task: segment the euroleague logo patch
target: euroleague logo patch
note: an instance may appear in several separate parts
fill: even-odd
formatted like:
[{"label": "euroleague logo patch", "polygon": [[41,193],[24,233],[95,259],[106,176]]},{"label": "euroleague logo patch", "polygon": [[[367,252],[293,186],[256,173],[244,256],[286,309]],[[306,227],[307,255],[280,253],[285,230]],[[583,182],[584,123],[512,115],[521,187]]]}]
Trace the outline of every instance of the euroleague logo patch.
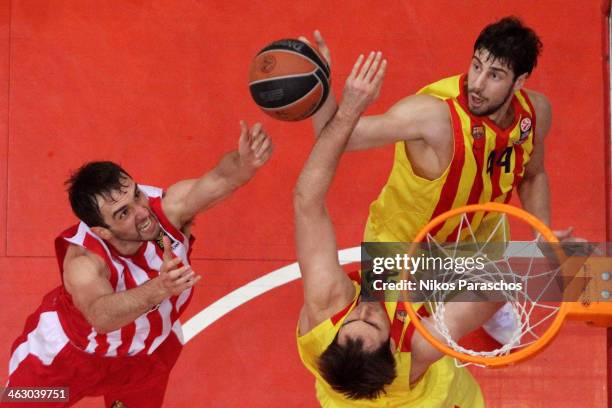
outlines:
[{"label": "euroleague logo patch", "polygon": [[515,145],[519,145],[525,142],[532,128],[532,122],[530,118],[526,117],[520,120],[520,136],[518,140],[514,142]]}]

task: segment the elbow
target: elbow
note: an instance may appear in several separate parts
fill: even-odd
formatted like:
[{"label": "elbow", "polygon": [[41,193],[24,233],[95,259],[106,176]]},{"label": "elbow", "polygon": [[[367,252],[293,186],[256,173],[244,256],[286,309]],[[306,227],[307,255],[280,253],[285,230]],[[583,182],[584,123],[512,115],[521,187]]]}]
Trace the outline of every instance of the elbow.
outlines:
[{"label": "elbow", "polygon": [[313,213],[318,212],[324,209],[324,203],[316,197],[300,188],[295,188],[293,196],[293,203],[294,209],[296,216],[307,216]]},{"label": "elbow", "polygon": [[82,313],[87,321],[93,328],[98,334],[106,334],[118,329],[118,328],[111,325],[110,319],[106,317],[103,313],[100,313],[94,310],[90,310],[86,313]]},{"label": "elbow", "polygon": [[106,334],[111,332],[117,329],[117,328],[111,326],[109,321],[102,316],[88,316],[87,320],[96,332],[100,334]]},{"label": "elbow", "polygon": [[115,330],[114,328],[110,327],[110,325],[105,322],[104,319],[98,318],[86,318],[89,323],[98,334],[106,334]]},{"label": "elbow", "polygon": [[100,325],[93,325],[94,330],[99,334],[105,334],[109,333],[114,330]]},{"label": "elbow", "polygon": [[295,189],[293,195],[293,202],[294,212],[297,214],[307,212],[310,205],[308,196],[304,192],[299,189]]}]

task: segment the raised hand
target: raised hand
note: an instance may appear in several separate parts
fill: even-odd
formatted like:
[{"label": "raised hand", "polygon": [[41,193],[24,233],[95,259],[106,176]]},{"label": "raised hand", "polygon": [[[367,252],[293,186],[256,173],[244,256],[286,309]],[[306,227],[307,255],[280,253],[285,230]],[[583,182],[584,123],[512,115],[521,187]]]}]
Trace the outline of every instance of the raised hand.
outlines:
[{"label": "raised hand", "polygon": [[[329,49],[324,39],[319,30],[315,30],[313,34],[316,44],[316,48],[321,55],[325,60],[331,68],[331,54]],[[300,36],[298,39],[312,46],[311,42],[304,36]]]},{"label": "raised hand", "polygon": [[273,150],[273,146],[271,140],[260,123],[257,123],[249,130],[246,122],[240,120],[241,133],[240,133],[238,149],[241,165],[250,168],[257,169],[267,162],[271,155]]},{"label": "raised hand", "polygon": [[156,278],[165,297],[169,297],[178,295],[187,289],[195,285],[202,277],[196,274],[189,265],[178,267],[182,260],[178,257],[174,257],[171,248],[171,241],[167,236],[163,236],[163,243],[164,248],[163,257],[163,262],[160,271],[159,276]]},{"label": "raised hand", "polygon": [[382,52],[370,52],[364,63],[364,55],[360,55],[355,63],[351,72],[346,81],[341,102],[339,107],[339,111],[346,114],[355,115],[360,115],[379,95],[387,65],[387,61],[382,59]]}]

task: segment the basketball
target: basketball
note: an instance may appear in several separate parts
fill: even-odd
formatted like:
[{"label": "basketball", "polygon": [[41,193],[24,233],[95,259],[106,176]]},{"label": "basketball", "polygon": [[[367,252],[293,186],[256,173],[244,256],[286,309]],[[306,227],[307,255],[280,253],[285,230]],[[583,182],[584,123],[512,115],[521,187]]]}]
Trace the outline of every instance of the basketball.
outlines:
[{"label": "basketball", "polygon": [[269,44],[258,53],[252,62],[249,71],[249,86],[251,94],[256,104],[267,114],[276,119],[287,121],[298,121],[307,118],[316,112],[325,101],[329,93],[330,69],[324,58],[313,48],[305,42],[295,39],[282,39]]}]

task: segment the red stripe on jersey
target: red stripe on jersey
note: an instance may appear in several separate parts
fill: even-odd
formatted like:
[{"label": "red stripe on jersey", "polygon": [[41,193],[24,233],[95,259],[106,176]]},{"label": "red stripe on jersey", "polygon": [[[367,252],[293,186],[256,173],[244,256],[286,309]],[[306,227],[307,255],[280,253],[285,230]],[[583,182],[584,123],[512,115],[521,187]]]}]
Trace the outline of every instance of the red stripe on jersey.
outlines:
[{"label": "red stripe on jersey", "polygon": [[70,237],[75,236],[78,230],[79,224],[75,224],[61,233],[55,240],[55,245],[56,259],[58,263],[59,268],[62,281],[63,282],[64,259],[68,248],[68,244],[64,237]]},{"label": "red stripe on jersey", "polygon": [[355,301],[352,301],[345,307],[340,311],[331,317],[330,319],[333,325],[336,325],[341,319],[347,315],[350,309],[357,301],[357,299],[353,300]]},{"label": "red stripe on jersey", "polygon": [[[486,140],[486,132],[485,136],[473,140],[472,151],[476,164],[476,170],[467,203],[467,205],[479,203],[483,188],[483,169],[485,168]],[[476,126],[483,126],[481,122],[470,115],[470,129],[472,129]],[[457,236],[459,225],[457,225],[453,231],[447,236],[451,239]],[[472,220],[474,215],[473,211],[467,215],[469,224]]]},{"label": "red stripe on jersey", "polygon": [[[524,156],[524,150],[522,145],[515,145],[514,150],[516,155],[515,162],[513,186],[517,186],[521,182],[523,175],[522,175],[524,168],[523,164]],[[511,196],[512,190],[507,194]],[[508,202],[510,199],[506,198],[505,202]]]},{"label": "red stripe on jersey", "polygon": [[107,352],[109,348],[109,344],[107,340],[107,335],[105,334],[97,333],[95,337],[95,340],[97,344],[97,346],[94,352],[96,354],[102,355],[106,355]]},{"label": "red stripe on jersey", "polygon": [[[175,307],[178,296],[175,295],[170,298],[170,300],[173,306],[172,309],[170,317],[172,322],[173,322],[178,318],[179,314]],[[154,244],[156,254],[163,262],[163,255],[164,251],[158,246],[160,245]],[[180,267],[184,266],[184,262],[180,262],[177,266],[176,268],[180,268]],[[171,241],[171,243],[174,242],[175,238],[173,237],[168,237]],[[174,253],[173,256],[177,256]]]},{"label": "red stripe on jersey", "polygon": [[[350,302],[347,306],[337,313],[330,318],[333,325],[336,325],[349,311],[352,305],[358,301],[358,296],[354,301]],[[350,272],[347,272],[347,275],[351,281],[360,282],[361,276],[358,270],[354,270]]]},{"label": "red stripe on jersey", "polygon": [[168,219],[163,210],[161,197],[153,197],[149,199],[149,203],[151,207],[158,219],[158,220],[165,230],[171,235],[177,239],[184,239],[183,233],[176,228]]},{"label": "red stripe on jersey", "polygon": [[146,315],[150,325],[149,335],[144,342],[144,351],[147,352],[150,348],[154,340],[162,333],[163,329],[163,320],[157,307],[155,310],[149,311]]},{"label": "red stripe on jersey", "polygon": [[[495,159],[494,157],[495,162],[492,167],[493,171],[491,175],[491,179],[492,189],[491,197],[489,201],[494,201],[498,197],[502,195],[502,190],[500,184],[502,170],[502,166],[497,165],[497,161],[501,159],[504,154],[505,150],[508,146],[509,133],[507,131],[502,134],[496,134]],[[511,157],[504,157],[505,160],[511,160]],[[510,154],[514,153],[516,152],[512,150]],[[504,167],[503,171],[505,171]]]},{"label": "red stripe on jersey", "polygon": [[116,288],[118,280],[118,272],[115,267],[113,263],[99,241],[93,237],[88,233],[86,235],[82,245],[88,250],[93,253],[101,257],[105,262],[109,270],[110,275],[109,280],[113,288]]},{"label": "red stripe on jersey", "polygon": [[531,112],[528,114],[531,116],[532,124],[532,130],[535,140],[537,126],[536,115],[536,111],[526,91],[522,89],[520,91],[521,94],[524,98]]},{"label": "red stripe on jersey", "polygon": [[133,263],[145,272],[149,278],[149,279],[153,279],[159,275],[159,271],[157,271],[151,268],[148,263],[145,255],[146,251],[148,245],[154,245],[155,248],[158,248],[158,245],[154,241],[151,243],[148,242],[143,244],[143,249],[133,256],[129,258]]},{"label": "red stripe on jersey", "polygon": [[[455,148],[450,170],[441,192],[440,197],[432,215],[432,219],[441,214],[451,209],[457,193],[463,169],[465,158],[465,149],[461,122],[457,113],[452,99],[446,100],[450,110],[453,127],[453,133]],[[443,222],[431,230],[431,235],[435,235],[444,226]]]},{"label": "red stripe on jersey", "polygon": [[[515,145],[516,157],[515,167],[514,172],[514,178],[513,183],[516,187],[522,180],[524,171],[524,151],[523,144]],[[524,115],[529,116],[532,122],[532,144],[535,144],[536,140],[536,117],[535,110],[527,94],[524,90],[521,90],[521,94],[522,94],[531,112],[528,112],[523,109]],[[505,201],[507,203],[510,199],[508,196]]]},{"label": "red stripe on jersey", "polygon": [[[403,352],[411,352],[411,340],[414,334],[415,330],[415,326],[409,321],[400,351]],[[422,318],[430,316],[429,312],[427,310],[423,304],[415,313]],[[405,310],[404,302],[398,302],[398,310],[401,305],[401,310]],[[400,340],[396,340],[396,343]]]}]

